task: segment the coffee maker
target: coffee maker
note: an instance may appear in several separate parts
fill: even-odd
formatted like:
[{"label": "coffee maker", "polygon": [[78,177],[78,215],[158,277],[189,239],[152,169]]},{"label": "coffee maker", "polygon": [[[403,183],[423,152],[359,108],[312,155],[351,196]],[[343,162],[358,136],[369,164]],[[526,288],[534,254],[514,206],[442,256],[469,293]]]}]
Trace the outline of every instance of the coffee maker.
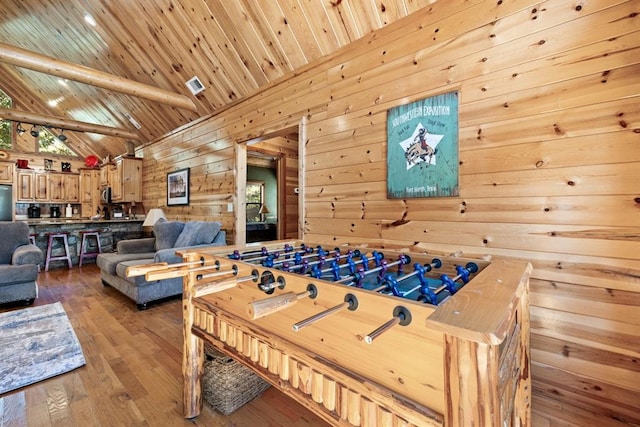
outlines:
[{"label": "coffee maker", "polygon": [[41,208],[38,206],[33,204],[29,206],[27,210],[27,214],[28,218],[40,218],[41,214]]},{"label": "coffee maker", "polygon": [[50,218],[60,218],[61,216],[61,212],[59,207],[57,206],[54,206],[50,207]]}]

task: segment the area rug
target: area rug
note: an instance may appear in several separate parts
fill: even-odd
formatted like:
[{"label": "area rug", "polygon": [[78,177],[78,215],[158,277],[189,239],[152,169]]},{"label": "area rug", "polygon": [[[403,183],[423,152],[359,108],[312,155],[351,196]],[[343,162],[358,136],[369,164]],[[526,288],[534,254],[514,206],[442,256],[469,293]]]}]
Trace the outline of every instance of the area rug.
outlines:
[{"label": "area rug", "polygon": [[0,394],[5,393],[70,371],[86,364],[80,344],[61,303],[42,305],[9,312],[0,313]]}]

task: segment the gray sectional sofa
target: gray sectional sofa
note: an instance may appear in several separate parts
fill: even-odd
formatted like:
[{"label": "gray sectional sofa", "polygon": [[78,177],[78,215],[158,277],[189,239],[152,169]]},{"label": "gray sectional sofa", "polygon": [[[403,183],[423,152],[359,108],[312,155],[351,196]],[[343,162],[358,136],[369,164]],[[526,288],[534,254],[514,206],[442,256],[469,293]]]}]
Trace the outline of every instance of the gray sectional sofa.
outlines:
[{"label": "gray sectional sofa", "polygon": [[37,296],[37,279],[40,265],[44,263],[44,255],[40,249],[29,242],[29,228],[27,223],[21,221],[11,222],[0,222],[0,235],[2,239],[0,243],[0,304],[21,304],[28,305],[32,304]]},{"label": "gray sectional sofa", "polygon": [[131,266],[162,262],[173,264],[182,262],[182,258],[176,255],[177,249],[186,249],[207,246],[221,246],[226,244],[226,233],[222,230],[220,222],[193,221],[189,222],[169,221],[162,219],[155,224],[153,228],[155,237],[120,241],[117,245],[117,252],[99,254],[96,262],[99,267],[103,284],[114,287],[135,301],[140,310],[146,309],[150,303],[181,295],[183,287],[182,278],[167,279],[148,282],[144,276],[134,277],[126,277],[126,269]]}]

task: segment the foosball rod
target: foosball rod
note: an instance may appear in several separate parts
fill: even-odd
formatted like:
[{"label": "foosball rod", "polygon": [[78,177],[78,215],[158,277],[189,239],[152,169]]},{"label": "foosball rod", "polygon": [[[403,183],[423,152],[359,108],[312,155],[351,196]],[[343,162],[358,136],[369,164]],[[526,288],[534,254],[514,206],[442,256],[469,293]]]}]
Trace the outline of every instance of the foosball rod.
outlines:
[{"label": "foosball rod", "polygon": [[[258,261],[262,261],[262,265],[269,268],[273,267],[273,260],[280,258],[283,252],[278,251],[274,252],[267,252],[267,255],[247,259],[241,261],[247,262],[253,264],[257,264]],[[313,248],[306,246],[301,247],[303,251],[302,253],[309,253],[313,252]],[[279,262],[286,262],[290,260],[291,252],[283,254],[286,258]],[[299,256],[300,252],[297,252],[293,255]],[[318,246],[318,250],[322,250],[322,246]]]},{"label": "foosball rod", "polygon": [[279,295],[252,302],[248,306],[248,314],[250,318],[254,320],[280,311],[294,304],[300,299],[308,297],[312,299],[316,297],[318,292],[316,286],[312,284],[307,285],[307,290],[299,293],[289,292]]},{"label": "foosball rod", "polygon": [[361,272],[357,272],[337,281],[336,279],[335,283],[342,283],[346,282],[350,280],[360,280],[369,275],[382,271],[387,271],[391,267],[398,265],[398,273],[400,274],[402,266],[411,262],[411,258],[407,255],[401,253],[398,260],[393,262],[389,263],[385,260],[381,260],[381,265],[372,269]]},{"label": "foosball rod", "polygon": [[385,332],[397,325],[405,326],[411,323],[411,314],[409,310],[402,306],[396,306],[393,312],[393,317],[375,330],[369,334],[365,335],[364,340],[367,344],[370,344],[377,338]]},{"label": "foosball rod", "polygon": [[[296,263],[293,267],[286,265],[289,260],[285,260],[282,264],[282,271],[288,271],[302,268],[306,268],[317,265],[322,265],[327,262],[338,261],[342,258],[338,247],[334,252],[335,256],[328,258],[323,258],[325,254],[318,254],[318,260],[310,262],[304,262],[304,261],[300,264]],[[356,250],[356,251],[359,256],[360,252]],[[344,256],[350,256],[348,254]]]},{"label": "foosball rod", "polygon": [[[328,253],[323,250],[322,247],[318,247],[318,252],[313,254],[313,248],[307,248],[305,253],[308,255],[303,255],[302,256],[300,252],[296,252],[293,259],[295,263],[295,265],[299,265],[302,260],[317,257],[324,255]],[[290,258],[281,259],[274,262],[272,258],[268,257],[262,263],[264,267],[271,268],[277,268],[278,265],[291,261],[292,259]]]},{"label": "foosball rod", "polygon": [[145,274],[145,281],[152,281],[176,278],[187,276],[189,273],[204,270],[208,270],[220,268],[213,265],[204,265],[206,266],[192,268],[188,269],[180,268],[172,268],[161,270],[156,270],[150,271]]},{"label": "foosball rod", "polygon": [[365,267],[368,267],[369,258],[372,257],[377,267],[383,259],[383,254],[375,251],[368,256],[363,254],[359,254],[361,259],[358,261],[352,261],[352,258],[347,258],[346,262],[341,264],[337,264],[337,261],[332,263],[331,267],[320,270],[313,270],[309,273],[313,278],[322,279],[325,273],[332,272],[333,274],[333,281],[338,282],[345,279],[340,279],[340,270],[345,267],[350,267],[351,274],[347,278],[349,278],[356,274],[355,267],[361,264]]},{"label": "foosball rod", "polygon": [[458,273],[455,277],[451,278],[444,274],[440,276],[442,285],[434,290],[433,290],[428,287],[421,289],[422,294],[417,300],[426,300],[426,302],[437,305],[436,302],[438,294],[445,290],[449,291],[450,295],[454,295],[457,291],[455,282],[461,279],[465,285],[469,280],[469,275],[478,271],[478,265],[472,262],[466,263],[466,268],[459,265],[455,267]]},{"label": "foosball rod", "polygon": [[[232,265],[230,270],[214,272],[210,273],[200,274],[196,275],[196,280],[199,281],[212,278],[219,277],[224,275],[229,274],[237,275],[238,271],[238,268],[236,264]],[[190,271],[200,270],[203,268],[198,268],[200,269],[194,269]]]},{"label": "foosball rod", "polygon": [[[269,250],[266,247],[262,247],[260,251],[253,251],[240,253],[237,249],[227,256],[231,259],[247,261],[252,259],[256,259],[252,255],[267,256],[270,254]],[[300,249],[306,249],[307,247],[304,243],[299,246],[294,247],[286,243],[283,247],[279,248],[272,249],[271,253],[282,252],[289,253],[295,250]],[[248,259],[243,258],[246,256],[252,256]]]},{"label": "foosball rod", "polygon": [[[171,268],[188,267],[196,265],[205,266],[208,261],[212,261],[207,259],[202,255],[198,261],[193,261],[171,264],[164,262],[155,263],[136,266],[128,266],[125,272],[126,277],[133,277],[142,276],[147,274],[147,272],[168,269],[166,268]],[[216,266],[218,266],[218,261],[215,261]]]},{"label": "foosball rod", "polygon": [[[404,276],[397,278],[397,279],[389,274],[385,275],[385,280],[382,285],[370,291],[379,292],[390,289],[391,289],[394,296],[402,296],[410,294],[410,293],[427,285],[426,283],[424,274],[431,271],[434,268],[439,268],[442,266],[442,262],[439,258],[434,258],[431,263],[422,265],[419,263],[414,263],[414,271]],[[398,290],[397,285],[402,282],[417,275],[421,284],[408,291],[402,293]]]},{"label": "foosball rod", "polygon": [[292,327],[293,331],[297,332],[301,329],[342,310],[346,308],[352,311],[356,310],[358,306],[358,301],[356,296],[352,294],[346,294],[345,297],[344,302],[312,316],[296,323]]},{"label": "foosball rod", "polygon": [[250,275],[231,279],[227,280],[209,283],[202,285],[196,285],[194,289],[194,296],[199,297],[233,288],[234,288],[240,283],[252,280],[257,280],[259,276],[255,273]]}]

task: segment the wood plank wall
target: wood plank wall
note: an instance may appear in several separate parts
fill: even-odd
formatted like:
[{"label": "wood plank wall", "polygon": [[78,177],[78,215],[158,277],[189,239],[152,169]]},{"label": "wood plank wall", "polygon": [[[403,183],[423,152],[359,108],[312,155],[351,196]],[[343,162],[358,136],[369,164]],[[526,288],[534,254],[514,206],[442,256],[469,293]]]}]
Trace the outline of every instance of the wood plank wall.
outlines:
[{"label": "wood plank wall", "polygon": [[[337,54],[297,71],[231,108],[145,148],[145,207],[165,204],[166,172],[189,166],[192,174],[192,205],[165,210],[170,217],[220,219],[228,230],[235,220],[223,207],[234,199],[234,143],[293,126],[304,116],[306,121],[304,152],[300,152],[305,240],[329,244],[371,242],[384,246],[410,247],[435,253],[462,253],[466,256],[528,259],[535,266],[531,286],[533,396],[549,396],[555,401],[593,409],[600,415],[627,422],[640,422],[640,113],[640,9],[638,1],[595,0],[587,2],[560,0],[452,0],[440,1],[359,40]],[[460,90],[460,198],[390,200],[386,199],[386,110],[392,107],[451,90]]]}]

